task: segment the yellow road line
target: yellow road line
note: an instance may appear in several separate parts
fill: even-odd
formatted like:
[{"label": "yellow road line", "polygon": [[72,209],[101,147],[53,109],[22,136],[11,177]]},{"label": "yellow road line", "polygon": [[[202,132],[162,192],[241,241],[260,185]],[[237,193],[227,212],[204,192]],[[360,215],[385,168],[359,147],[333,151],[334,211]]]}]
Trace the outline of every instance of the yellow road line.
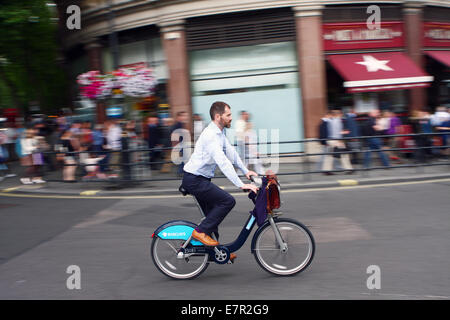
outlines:
[{"label": "yellow road line", "polygon": [[7,188],[2,190],[2,192],[10,192],[18,189],[22,186],[16,186],[18,187],[13,187]]},{"label": "yellow road line", "polygon": [[[0,196],[9,197],[31,198],[54,199],[90,199],[105,200],[109,199],[114,200],[137,199],[159,199],[180,198],[184,197],[181,195],[153,195],[131,196],[97,196],[55,195],[33,194],[21,194],[4,192],[0,192]],[[450,177],[445,179],[439,179],[419,181],[406,182],[392,183],[378,184],[362,185],[344,186],[324,188],[293,189],[289,190],[282,190],[282,193],[299,193],[323,191],[348,190],[353,189],[363,189],[380,187],[397,186],[405,185],[426,184],[440,182],[450,182]],[[239,192],[235,192],[230,195],[237,196],[247,196],[247,193]]]},{"label": "yellow road line", "polygon": [[338,183],[342,186],[351,186],[358,185],[358,181],[357,180],[353,180],[349,179],[347,180],[338,180]]},{"label": "yellow road line", "polygon": [[84,196],[82,195],[86,196],[95,195],[102,190],[87,190],[80,193],[81,196]]}]

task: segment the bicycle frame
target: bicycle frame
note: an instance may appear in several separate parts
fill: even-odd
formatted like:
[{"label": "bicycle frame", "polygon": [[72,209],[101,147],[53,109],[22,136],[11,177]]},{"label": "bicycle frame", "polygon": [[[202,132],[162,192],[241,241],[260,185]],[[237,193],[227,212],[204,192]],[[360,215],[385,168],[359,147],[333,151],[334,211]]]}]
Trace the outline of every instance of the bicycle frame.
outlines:
[{"label": "bicycle frame", "polygon": [[[188,255],[199,254],[203,254],[208,253],[211,259],[215,261],[214,256],[219,251],[223,249],[229,253],[237,251],[244,245],[253,229],[256,223],[256,219],[251,213],[250,215],[241,231],[238,236],[233,242],[215,247],[207,247],[201,244],[200,246],[196,245],[192,245],[190,241],[193,237],[190,237],[183,246],[181,252],[180,258],[185,257],[184,254]],[[254,253],[256,244],[256,239],[260,232],[264,229],[267,224],[271,224],[276,239],[280,247],[280,252],[284,252],[287,250],[287,246],[282,238],[280,233],[278,229],[275,224],[276,218],[269,216],[267,220],[260,226],[258,228],[253,236],[251,246],[251,252]]]},{"label": "bicycle frame", "polygon": [[[207,247],[201,244],[200,246],[192,244],[191,240],[193,240],[191,235],[180,250],[179,257],[180,259],[188,257],[191,255],[199,254],[203,254],[207,253],[212,261],[220,264],[225,263],[229,260],[225,259],[219,262],[215,257],[216,255],[225,254],[229,257],[229,254],[238,250],[242,247],[248,238],[253,228],[256,223],[256,218],[250,214],[250,215],[241,231],[238,236],[233,242],[215,247]],[[253,246],[252,251],[253,253]]]},{"label": "bicycle frame", "polygon": [[[189,221],[180,220],[170,221],[158,227],[152,236],[151,256],[156,267],[167,276],[177,279],[189,279],[194,278],[201,274],[212,261],[218,264],[229,264],[233,262],[230,258],[232,253],[238,250],[244,245],[257,222],[257,218],[251,212],[237,237],[231,242],[223,245],[219,244],[214,247],[205,245],[192,236],[193,231],[198,225]],[[260,267],[272,274],[286,276],[297,274],[307,268],[314,257],[315,245],[314,239],[308,228],[296,220],[279,218],[280,212],[273,212],[268,215],[266,220],[255,231],[251,244],[251,251]],[[204,219],[205,215],[198,200],[191,195],[196,203]],[[190,194],[180,186],[180,192],[185,196]],[[287,252],[291,249],[300,254],[291,255]],[[255,204],[257,198],[249,197]],[[272,252],[278,252],[274,258]],[[288,247],[292,240],[293,247]],[[214,232],[211,237],[215,238]]]},{"label": "bicycle frame", "polygon": [[[246,241],[252,230],[255,224],[256,219],[251,213],[245,224],[243,228],[235,241],[231,243],[223,245],[221,245],[221,247],[225,247],[230,253],[239,250],[243,245]],[[193,196],[192,197],[197,205],[198,208],[202,215],[202,220],[206,217],[197,199]],[[186,248],[191,241],[192,240],[192,236],[190,236],[182,248]],[[214,234],[212,238],[215,238]]]},{"label": "bicycle frame", "polygon": [[[238,236],[233,242],[215,247],[208,247],[196,240],[192,238],[192,233],[196,226],[194,223],[181,220],[171,221],[159,227],[152,236],[156,235],[163,239],[175,239],[186,240],[178,253],[178,258],[181,259],[197,254],[203,254],[207,253],[212,261],[220,264],[228,262],[228,259],[219,260],[214,257],[226,254],[229,258],[230,253],[237,251],[244,245],[253,229],[257,219],[250,213],[250,215],[247,220]],[[275,223],[275,218],[273,216],[269,215],[267,220],[258,228],[253,237],[251,248],[251,252],[254,252],[256,237],[263,228],[270,223],[276,239],[280,247],[280,250],[284,252],[287,248]],[[197,199],[191,195],[202,215],[202,220],[205,219],[205,215]],[[214,235],[211,236],[216,240]],[[254,199],[251,200],[255,203]]]},{"label": "bicycle frame", "polygon": [[208,247],[196,240],[192,238],[192,232],[196,226],[194,223],[187,221],[179,220],[167,222],[167,223],[159,227],[154,233],[152,237],[155,235],[163,239],[173,239],[186,240],[184,244],[180,249],[179,258],[181,259],[196,254],[203,254],[208,253],[210,257],[214,260],[214,256],[222,250],[224,250],[229,253],[239,250],[244,244],[252,231],[255,224],[256,224],[256,220],[254,216],[250,214],[243,228],[237,238],[233,242],[215,247]]},{"label": "bicycle frame", "polygon": [[223,245],[225,247],[231,252],[234,252],[240,249],[244,244],[248,238],[255,224],[256,220],[256,219],[251,213],[240,233],[236,239],[236,240],[231,243]]}]

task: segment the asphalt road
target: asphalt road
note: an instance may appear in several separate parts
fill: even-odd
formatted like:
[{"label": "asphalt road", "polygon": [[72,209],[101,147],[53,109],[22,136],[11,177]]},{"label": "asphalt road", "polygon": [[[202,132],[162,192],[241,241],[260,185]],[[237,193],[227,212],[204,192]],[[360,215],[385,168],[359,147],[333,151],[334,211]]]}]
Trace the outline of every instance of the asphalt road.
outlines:
[{"label": "asphalt road", "polygon": [[[238,253],[238,261],[232,265],[211,265],[199,278],[189,281],[170,280],[153,266],[149,253],[152,232],[161,224],[169,220],[182,219],[198,222],[199,214],[191,199],[182,197],[114,200],[64,199],[0,197],[0,299],[179,299],[184,300],[207,299],[383,299],[450,299],[450,196],[450,181],[432,183],[403,184],[394,186],[354,187],[346,189],[289,191],[282,194],[284,216],[297,219],[309,226],[315,237],[317,245],[315,259],[307,270],[297,276],[285,278],[272,276],[259,267],[250,252],[249,242]],[[230,242],[237,235],[245,222],[251,204],[244,194],[238,193],[236,209],[221,224],[221,242]],[[73,265],[79,266],[81,289],[68,290],[66,283],[71,274],[67,273],[67,268]],[[380,271],[380,289],[369,289],[367,267],[377,265]]]}]

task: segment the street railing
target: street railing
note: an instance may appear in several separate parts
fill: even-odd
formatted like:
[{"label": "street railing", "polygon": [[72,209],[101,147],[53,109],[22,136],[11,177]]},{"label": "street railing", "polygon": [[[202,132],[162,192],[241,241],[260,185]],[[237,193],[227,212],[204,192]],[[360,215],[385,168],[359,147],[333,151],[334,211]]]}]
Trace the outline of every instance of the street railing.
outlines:
[{"label": "street railing", "polygon": [[[312,157],[322,157],[322,161],[325,156],[339,157],[344,154],[353,155],[358,158],[368,152],[374,153],[397,152],[411,154],[413,159],[412,163],[383,166],[354,167],[350,170],[344,168],[328,170],[326,172],[337,173],[349,171],[356,172],[360,171],[367,176],[370,170],[404,168],[412,167],[421,168],[431,166],[437,166],[450,165],[449,153],[443,155],[441,151],[447,151],[450,146],[447,141],[447,145],[433,145],[433,138],[447,136],[450,140],[450,133],[426,133],[347,137],[332,139],[307,139],[292,141],[245,143],[245,145],[266,145],[297,144],[302,145],[314,143],[324,144],[328,141],[336,140],[344,142],[358,142],[358,146],[340,151],[330,150],[330,147],[322,145],[323,152],[309,152],[305,151],[292,154],[267,153],[253,158],[246,158],[247,160],[272,161],[289,158],[296,158],[301,159],[302,171],[276,172],[277,175],[303,175],[308,181],[312,174],[325,173],[322,169],[311,170],[312,162],[310,161]],[[91,154],[100,155],[106,155],[119,152],[121,161],[117,163],[100,162],[96,165],[104,167],[120,167],[119,178],[110,179],[106,181],[117,182],[127,182],[162,181],[179,180],[181,177],[153,177],[150,167],[155,165],[170,166],[169,173],[175,173],[173,167],[179,165],[170,160],[171,152],[179,152],[188,148],[194,149],[194,144],[181,146],[148,148],[145,141],[141,140],[133,143],[133,147],[122,150],[82,151],[71,152],[51,151],[43,152],[47,157],[62,154],[69,156],[76,156],[80,161],[75,164],[61,163],[62,166],[76,166],[82,168],[94,165],[81,162]],[[409,145],[401,147],[373,149],[368,148],[366,141],[370,139],[377,139],[382,141],[387,138],[405,139],[404,143],[409,143]],[[151,153],[158,153],[163,156],[163,160],[151,161]],[[427,161],[427,157],[440,157],[442,161],[431,162]],[[88,182],[98,182],[105,181],[104,179],[82,179]],[[55,182],[64,181],[61,179],[46,179]],[[217,175],[216,178],[224,178],[224,175]],[[308,150],[308,148],[302,148],[299,150]],[[313,161],[317,167],[317,161]]]}]

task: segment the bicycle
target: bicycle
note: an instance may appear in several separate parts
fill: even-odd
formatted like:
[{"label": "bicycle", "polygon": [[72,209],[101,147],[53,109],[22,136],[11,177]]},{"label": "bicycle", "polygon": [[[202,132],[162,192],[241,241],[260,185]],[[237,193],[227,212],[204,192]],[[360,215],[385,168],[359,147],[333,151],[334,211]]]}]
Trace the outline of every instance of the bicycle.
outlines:
[{"label": "bicycle", "polygon": [[[237,251],[244,245],[256,223],[256,219],[251,213],[236,240],[231,243],[209,248],[200,242],[192,238],[192,232],[198,226],[194,223],[182,220],[170,221],[158,227],[152,235],[151,254],[154,263],[158,270],[170,278],[179,279],[192,279],[197,277],[205,271],[211,262],[219,264],[228,264],[232,263],[229,259],[231,253]],[[315,251],[315,242],[312,234],[305,225],[293,219],[280,218],[281,212],[277,212],[273,214],[268,214],[267,218],[262,225],[258,227],[252,238],[251,251],[260,267],[272,274],[280,276],[291,276],[299,273],[306,269],[312,262]],[[192,196],[204,219],[205,215],[196,198]],[[253,183],[260,186],[260,178],[252,178]],[[180,187],[179,191],[185,196],[189,194],[184,188]]]}]

